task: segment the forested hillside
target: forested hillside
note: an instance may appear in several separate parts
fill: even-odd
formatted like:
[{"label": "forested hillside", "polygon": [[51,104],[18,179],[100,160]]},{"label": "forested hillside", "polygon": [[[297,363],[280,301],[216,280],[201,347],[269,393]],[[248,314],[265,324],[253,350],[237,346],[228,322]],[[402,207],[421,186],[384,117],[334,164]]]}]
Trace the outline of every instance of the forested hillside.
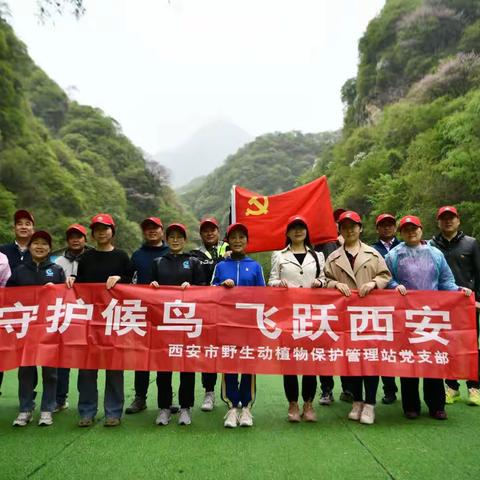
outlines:
[{"label": "forested hillside", "polygon": [[439,205],[454,204],[461,209],[463,229],[480,237],[480,2],[469,0],[387,0],[381,14],[371,22],[359,43],[359,65],[357,77],[347,81],[342,89],[342,97],[346,108],[344,128],[341,140],[322,153],[313,170],[301,179],[305,182],[323,174],[328,176],[335,205],[355,209],[367,217],[367,233],[372,234],[374,216],[386,210],[397,214],[413,213],[421,216],[425,223],[427,235],[433,233],[435,221],[434,213]]},{"label": "forested hillside", "polygon": [[285,133],[272,133],[258,137],[252,142],[239,149],[236,154],[229,156],[222,166],[213,171],[198,185],[181,196],[183,202],[190,206],[198,217],[208,214],[213,214],[226,226],[230,204],[230,193],[232,185],[236,184],[264,195],[270,195],[293,189],[298,183],[298,178],[303,174],[310,171],[317,158],[339,138],[339,132],[329,132],[314,134],[303,134],[297,131]]},{"label": "forested hillside", "polygon": [[138,246],[141,237],[138,222],[147,215],[161,216],[164,222],[175,220],[187,221],[196,233],[196,221],[179,204],[169,184],[165,170],[155,162],[149,162],[144,153],[123,134],[119,124],[98,109],[70,101],[64,91],[33,63],[24,45],[1,16],[0,11],[0,242],[10,241],[12,237],[12,215],[17,208],[25,208],[33,211],[39,228],[47,228],[53,233],[57,247],[63,243],[65,226],[78,221],[88,225],[90,216],[100,211],[111,212],[118,223],[118,245],[131,251]]}]

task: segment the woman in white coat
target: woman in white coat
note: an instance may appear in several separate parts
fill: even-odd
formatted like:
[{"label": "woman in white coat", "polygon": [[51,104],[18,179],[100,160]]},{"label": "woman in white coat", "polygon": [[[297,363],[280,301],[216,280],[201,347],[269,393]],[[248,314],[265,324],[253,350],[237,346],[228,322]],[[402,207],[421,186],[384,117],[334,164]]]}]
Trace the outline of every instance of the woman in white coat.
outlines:
[{"label": "woman in white coat", "polygon": [[[326,282],[323,271],[325,262],[323,254],[315,251],[311,245],[306,220],[300,216],[294,216],[289,219],[286,230],[286,247],[282,250],[274,252],[272,256],[272,266],[268,284],[275,287],[300,288],[320,288],[325,286]],[[288,422],[300,422],[301,418],[309,422],[316,422],[316,416],[313,406],[313,402],[317,385],[315,376],[302,376],[302,395],[304,403],[302,417],[300,414],[298,402],[299,390],[297,375],[284,375],[284,386],[286,397],[289,402],[288,417]]]}]

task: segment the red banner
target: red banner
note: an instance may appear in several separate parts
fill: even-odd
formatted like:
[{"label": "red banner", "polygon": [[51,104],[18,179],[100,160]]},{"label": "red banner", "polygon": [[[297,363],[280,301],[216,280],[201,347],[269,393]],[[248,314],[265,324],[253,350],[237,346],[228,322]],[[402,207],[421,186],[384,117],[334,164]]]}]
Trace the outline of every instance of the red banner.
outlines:
[{"label": "red banner", "polygon": [[268,196],[263,196],[238,186],[232,187],[232,223],[239,222],[245,224],[249,231],[249,242],[246,251],[253,252],[279,250],[285,248],[285,231],[289,218],[294,215],[304,216],[308,224],[311,242],[315,245],[337,240],[337,229],[333,216],[329,190],[326,177],[322,176],[316,180],[284,193]]},{"label": "red banner", "polygon": [[460,292],[409,292],[405,298],[393,291],[376,291],[362,299],[355,293],[350,297],[343,297],[336,290],[318,289],[290,289],[263,287],[190,287],[184,290],[177,287],[154,288],[147,286],[118,285],[108,292],[103,285],[83,284],[68,290],[64,285],[8,288],[0,289],[0,369],[6,370],[26,365],[132,370],[243,372],[272,374],[381,375],[465,379],[477,379],[477,344],[474,297],[467,298]]}]

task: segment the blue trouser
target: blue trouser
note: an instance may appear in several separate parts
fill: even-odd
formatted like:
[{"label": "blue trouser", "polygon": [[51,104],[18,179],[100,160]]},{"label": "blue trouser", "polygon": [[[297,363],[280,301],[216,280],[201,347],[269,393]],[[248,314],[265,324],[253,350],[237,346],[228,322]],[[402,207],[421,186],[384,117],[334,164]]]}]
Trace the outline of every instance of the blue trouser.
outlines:
[{"label": "blue trouser", "polygon": [[58,377],[57,382],[56,401],[57,405],[64,405],[68,396],[69,387],[69,383],[70,369],[66,368],[58,368],[57,371],[58,371],[57,376]]},{"label": "blue trouser", "polygon": [[222,399],[228,404],[229,408],[236,408],[241,401],[242,407],[250,408],[254,403],[256,391],[256,379],[255,375],[249,374],[241,374],[240,384],[238,380],[238,374],[224,374],[222,378]]},{"label": "blue trouser", "polygon": [[[81,418],[94,418],[98,410],[98,395],[97,384],[98,370],[92,370],[79,370],[77,386],[79,394],[78,409]],[[104,401],[105,417],[110,417],[119,418],[122,416],[124,401],[124,372],[120,370],[105,370],[105,392]]]},{"label": "blue trouser", "polygon": [[[19,412],[29,412],[34,410],[35,387],[38,379],[36,366],[29,366],[25,367],[19,367],[18,372],[18,394],[20,407]],[[53,412],[56,402],[57,369],[52,367],[42,367],[42,380],[43,388],[41,404],[41,411],[48,412]]]}]

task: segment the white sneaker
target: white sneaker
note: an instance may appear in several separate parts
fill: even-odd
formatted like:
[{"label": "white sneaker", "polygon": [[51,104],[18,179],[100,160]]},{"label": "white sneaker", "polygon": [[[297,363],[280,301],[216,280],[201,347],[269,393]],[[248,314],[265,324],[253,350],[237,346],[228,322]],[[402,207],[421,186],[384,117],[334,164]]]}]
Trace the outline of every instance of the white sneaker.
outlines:
[{"label": "white sneaker", "polygon": [[352,409],[348,415],[348,419],[356,421],[359,421],[361,417],[362,411],[364,407],[364,406],[363,402],[358,402],[354,401],[352,405]]},{"label": "white sneaker", "polygon": [[190,408],[181,408],[180,411],[178,422],[179,425],[189,425],[192,423],[191,416]]},{"label": "white sneaker", "polygon": [[205,395],[201,408],[202,411],[208,412],[213,410],[215,405],[215,394],[212,390],[212,392],[206,392]]},{"label": "white sneaker", "polygon": [[362,410],[360,418],[360,423],[365,424],[373,424],[375,420],[375,414],[374,405],[366,404],[364,404],[363,410]]},{"label": "white sneaker", "polygon": [[224,426],[226,428],[236,428],[238,425],[238,412],[237,408],[230,408],[224,418],[225,419]]},{"label": "white sneaker", "polygon": [[242,427],[252,427],[253,425],[253,417],[249,408],[248,407],[244,407],[241,411],[239,419],[239,425]]},{"label": "white sneaker", "polygon": [[156,419],[155,422],[156,424],[161,426],[165,426],[169,424],[171,418],[171,414],[170,409],[160,409]]},{"label": "white sneaker", "polygon": [[53,423],[53,419],[52,412],[41,412],[40,414],[40,418],[38,424],[40,426],[51,426]]},{"label": "white sneaker", "polygon": [[18,426],[22,427],[26,426],[32,421],[33,417],[33,413],[31,412],[20,412],[17,417],[14,421],[12,425],[14,426]]}]

